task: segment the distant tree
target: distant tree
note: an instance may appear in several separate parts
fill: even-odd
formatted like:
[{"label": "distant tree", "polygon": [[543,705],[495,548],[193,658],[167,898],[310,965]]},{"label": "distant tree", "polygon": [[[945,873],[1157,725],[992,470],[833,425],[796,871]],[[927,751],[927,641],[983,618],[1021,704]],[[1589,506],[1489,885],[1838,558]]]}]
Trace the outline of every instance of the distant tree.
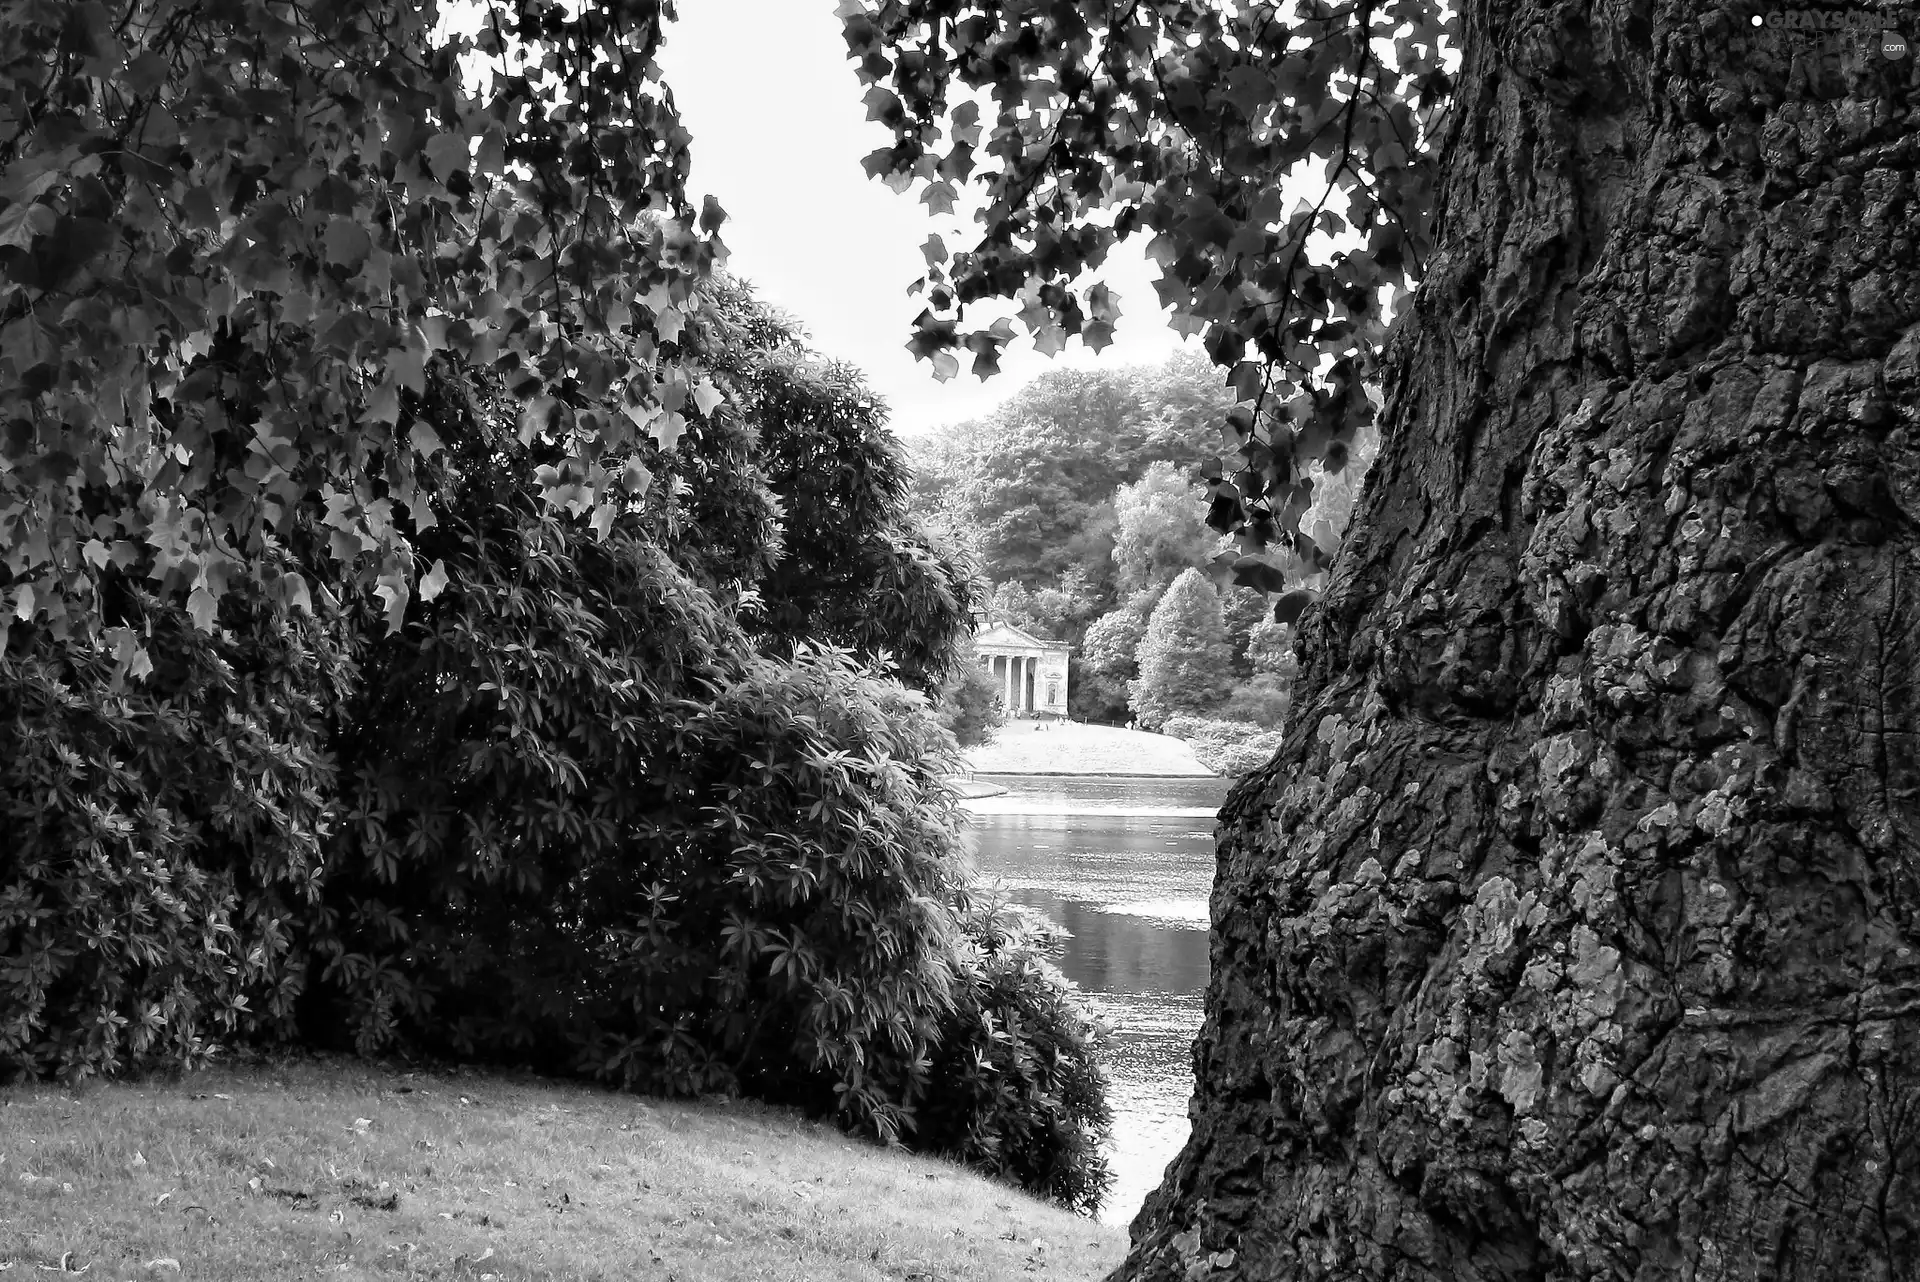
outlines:
[{"label": "distant tree", "polygon": [[1047,629],[1053,639],[1064,639],[1077,644],[1087,627],[1101,612],[1103,595],[1083,567],[1073,566],[1064,574],[1058,586],[1043,587],[1032,594],[1033,614],[1039,624]]},{"label": "distant tree", "polygon": [[1040,376],[982,420],[960,424],[914,441],[915,507],[971,531],[967,540],[980,550],[984,572],[997,581],[1016,580],[1033,589],[1055,583],[1076,566],[1104,593],[1112,586],[1113,490],[1136,479],[1157,459],[1191,470],[1219,450],[1219,423],[1234,401],[1204,358],[1182,356],[1159,366],[1097,371],[1058,370]]},{"label": "distant tree", "polygon": [[1139,674],[1129,686],[1131,702],[1143,725],[1152,730],[1176,713],[1204,714],[1217,708],[1232,687],[1231,656],[1217,593],[1205,575],[1195,568],[1181,573],[1155,607],[1137,651]]},{"label": "distant tree", "polygon": [[1220,537],[1205,525],[1204,491],[1167,460],[1153,461],[1139,479],[1117,488],[1112,499],[1116,524],[1113,554],[1120,591],[1131,592],[1150,587],[1163,588],[1184,570],[1204,565]]},{"label": "distant tree", "polygon": [[1000,583],[993,591],[989,600],[990,607],[995,616],[1018,628],[1032,633],[1044,639],[1051,639],[1051,634],[1042,621],[1037,609],[1034,595],[1018,581]]},{"label": "distant tree", "polygon": [[1219,592],[1223,618],[1231,650],[1232,668],[1235,676],[1243,680],[1255,675],[1255,668],[1249,653],[1255,630],[1264,624],[1272,624],[1271,613],[1274,598],[1264,593],[1243,589],[1223,589]]},{"label": "distant tree", "polygon": [[1096,619],[1087,629],[1081,649],[1088,666],[1097,673],[1124,682],[1138,676],[1137,651],[1145,635],[1153,609],[1163,594],[1150,589],[1143,589],[1132,595],[1117,609]]}]

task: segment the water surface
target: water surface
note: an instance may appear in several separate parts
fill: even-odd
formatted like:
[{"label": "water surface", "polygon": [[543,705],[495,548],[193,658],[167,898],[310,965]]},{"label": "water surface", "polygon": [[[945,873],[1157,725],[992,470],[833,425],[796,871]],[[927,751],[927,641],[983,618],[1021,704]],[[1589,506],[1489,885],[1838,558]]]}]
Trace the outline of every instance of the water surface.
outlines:
[{"label": "water surface", "polygon": [[979,779],[1008,787],[1008,795],[969,802],[974,817],[970,837],[983,877],[1001,880],[1017,902],[1044,913],[1071,934],[1056,962],[1116,1030],[1106,1055],[1115,1119],[1112,1159],[1116,1180],[1100,1218],[1110,1223],[1127,1224],[1186,1139],[1192,1090],[1191,1043],[1200,1025],[1208,965],[1208,901],[1214,870],[1213,817],[1231,782],[1222,778],[1112,779],[982,775]]}]

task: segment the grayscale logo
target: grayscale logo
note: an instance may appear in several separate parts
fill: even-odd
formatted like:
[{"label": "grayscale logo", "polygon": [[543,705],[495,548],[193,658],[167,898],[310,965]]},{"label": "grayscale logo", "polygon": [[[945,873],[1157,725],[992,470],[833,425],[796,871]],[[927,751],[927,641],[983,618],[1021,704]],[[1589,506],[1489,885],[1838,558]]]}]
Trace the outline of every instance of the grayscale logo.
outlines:
[{"label": "grayscale logo", "polygon": [[1881,44],[1883,55],[1890,60],[1899,60],[1908,56],[1909,46],[1906,37],[1899,31],[1887,31],[1882,33]]}]

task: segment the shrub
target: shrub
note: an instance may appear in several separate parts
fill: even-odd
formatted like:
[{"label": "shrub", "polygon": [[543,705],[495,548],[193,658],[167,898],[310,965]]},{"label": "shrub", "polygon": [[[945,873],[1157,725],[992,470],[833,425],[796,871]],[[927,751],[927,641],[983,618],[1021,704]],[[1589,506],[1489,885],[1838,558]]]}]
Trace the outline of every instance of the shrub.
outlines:
[{"label": "shrub", "polygon": [[1219,711],[1219,720],[1250,723],[1263,729],[1276,730],[1282,727],[1292,699],[1291,684],[1272,674],[1261,674],[1234,687]]},{"label": "shrub", "polygon": [[1242,775],[1263,765],[1277,753],[1283,740],[1283,731],[1275,729],[1270,730],[1253,723],[1177,715],[1166,720],[1163,731],[1188,743],[1201,763],[1218,774],[1229,776]]},{"label": "shrub", "polygon": [[219,602],[217,633],[199,632],[182,609],[161,603],[134,576],[110,567],[100,577],[109,631],[101,648],[52,639],[43,629],[17,626],[0,652],[0,1050],[0,1075],[74,1078],[205,1059],[225,1036],[287,1032],[303,977],[293,938],[314,907],[335,770],[325,750],[323,709],[351,676],[342,645],[330,625],[277,611],[258,586],[237,587]]},{"label": "shrub", "polygon": [[1004,710],[1001,706],[1001,687],[981,665],[970,639],[961,640],[954,660],[943,679],[934,708],[934,715],[939,724],[954,736],[956,743],[963,748],[987,743],[1004,720]]},{"label": "shrub", "polygon": [[1097,1059],[1102,1034],[1071,983],[1045,957],[1051,925],[985,891],[962,914],[969,952],[952,1012],[946,1017],[929,1075],[930,1089],[921,1110],[915,1146],[946,1153],[1082,1214],[1095,1212],[1113,1179],[1102,1150],[1112,1125],[1105,1076]]}]

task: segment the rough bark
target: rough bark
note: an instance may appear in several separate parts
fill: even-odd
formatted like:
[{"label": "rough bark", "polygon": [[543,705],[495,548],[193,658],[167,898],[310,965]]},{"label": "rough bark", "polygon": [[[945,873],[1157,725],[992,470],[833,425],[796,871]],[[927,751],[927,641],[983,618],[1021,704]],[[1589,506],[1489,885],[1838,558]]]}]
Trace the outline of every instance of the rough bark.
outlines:
[{"label": "rough bark", "polygon": [[1222,811],[1207,1014],[1197,1046],[1193,1138],[1133,1226],[1134,1251],[1115,1278],[1620,1279],[1920,1279],[1920,770],[1915,741],[1920,492],[1919,74],[1856,37],[1846,57],[1752,37],[1744,10],[1665,4],[1465,0],[1461,89],[1447,149],[1443,245],[1390,352],[1384,446],[1328,596],[1302,625],[1303,694],[1279,758],[1237,787]]}]

